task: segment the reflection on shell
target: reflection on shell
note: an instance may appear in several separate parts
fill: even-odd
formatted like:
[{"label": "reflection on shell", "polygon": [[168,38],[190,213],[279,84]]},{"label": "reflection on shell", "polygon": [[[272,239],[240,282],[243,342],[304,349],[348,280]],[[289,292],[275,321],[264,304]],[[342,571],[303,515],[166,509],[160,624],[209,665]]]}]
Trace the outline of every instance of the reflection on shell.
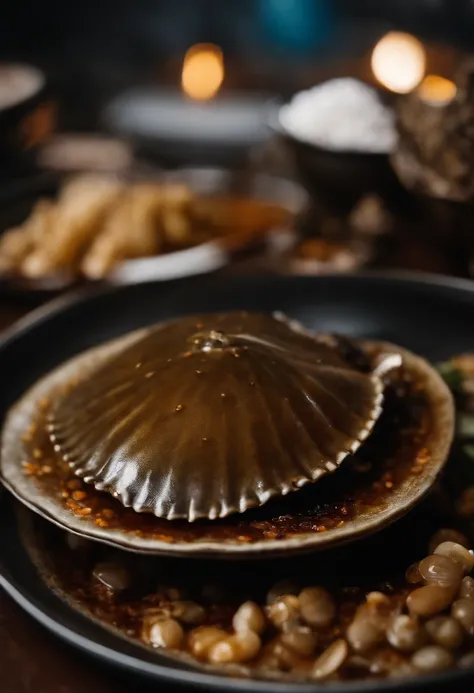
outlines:
[{"label": "reflection on shell", "polygon": [[[3,484],[22,502],[50,521],[71,532],[134,552],[177,556],[240,559],[286,555],[327,548],[360,538],[381,529],[402,516],[421,500],[432,487],[446,460],[454,430],[454,410],[452,397],[442,378],[426,361],[394,344],[359,341],[351,360],[359,353],[361,369],[369,363],[380,364],[379,369],[384,373],[386,363],[393,363],[392,355],[397,354],[403,363],[401,371],[391,373],[383,382],[395,383],[406,374],[420,395],[421,408],[414,409],[416,430],[409,430],[407,457],[402,436],[394,461],[402,476],[373,504],[373,478],[355,485],[355,504],[360,490],[369,492],[354,516],[322,531],[308,523],[303,496],[316,492],[322,500],[326,492],[324,482],[275,501],[282,509],[284,526],[294,518],[298,525],[297,534],[267,532],[267,523],[252,523],[249,512],[222,520],[192,523],[155,518],[151,513],[136,514],[132,508],[127,509],[111,496],[107,500],[118,508],[118,524],[104,523],[98,516],[72,512],[61,491],[60,477],[37,477],[29,473],[24,461],[36,456],[32,445],[45,445],[46,461],[51,453],[49,442],[45,441],[44,416],[59,391],[79,374],[83,380],[91,376],[114,356],[141,340],[148,331],[140,330],[86,352],[61,365],[35,383],[9,411],[3,428],[1,470]],[[393,453],[390,429],[387,441],[381,415],[367,443],[369,450],[375,436],[388,450],[380,450],[380,464],[375,479],[383,482]],[[358,455],[325,480],[337,492],[337,487]],[[90,489],[90,500],[99,513],[108,494]],[[269,503],[256,511],[268,518],[274,518]],[[348,355],[351,345],[338,338],[338,343]],[[390,388],[388,384],[384,414],[389,410]],[[68,467],[53,456],[52,467]],[[398,425],[390,416],[394,435]],[[74,473],[71,468],[66,474],[68,479],[73,479]],[[404,413],[401,418],[392,410],[399,422],[406,421]],[[374,451],[378,461],[377,442]],[[299,519],[298,508],[303,510]],[[417,462],[419,454],[423,464]]]},{"label": "reflection on shell", "polygon": [[67,388],[56,397],[50,413],[49,432],[56,449],[80,477],[117,497],[125,505],[169,519],[220,518],[264,503],[273,496],[285,494],[332,471],[367,437],[381,411],[382,385],[378,376],[354,368],[329,342],[309,335],[302,327],[271,316],[246,313],[193,316],[150,328],[137,340],[102,361],[93,373]]}]

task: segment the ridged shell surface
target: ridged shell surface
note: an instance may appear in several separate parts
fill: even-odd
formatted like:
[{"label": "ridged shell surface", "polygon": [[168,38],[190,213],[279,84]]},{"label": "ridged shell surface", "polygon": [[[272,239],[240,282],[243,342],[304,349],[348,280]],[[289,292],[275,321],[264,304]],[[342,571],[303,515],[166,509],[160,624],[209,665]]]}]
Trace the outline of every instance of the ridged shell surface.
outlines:
[{"label": "ridged shell surface", "polygon": [[98,367],[82,379],[80,374],[56,395],[49,416],[49,433],[56,450],[82,478],[140,512],[145,511],[167,519],[184,518],[191,521],[203,517],[213,519],[263,504],[272,496],[284,494],[335,470],[348,454],[355,451],[370,432],[379,415],[383,396],[381,379],[352,365],[330,342],[306,333],[302,327],[279,317],[241,312],[187,317],[149,328],[140,338],[99,362]]}]

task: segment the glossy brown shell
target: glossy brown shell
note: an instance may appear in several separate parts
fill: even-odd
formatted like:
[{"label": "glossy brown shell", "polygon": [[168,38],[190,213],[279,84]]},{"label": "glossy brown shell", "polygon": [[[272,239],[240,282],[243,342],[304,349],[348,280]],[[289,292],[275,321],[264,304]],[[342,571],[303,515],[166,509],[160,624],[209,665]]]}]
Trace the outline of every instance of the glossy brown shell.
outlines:
[{"label": "glossy brown shell", "polygon": [[189,317],[151,328],[113,355],[106,350],[98,363],[86,368],[86,375],[74,374],[78,381],[55,396],[49,416],[50,437],[56,449],[81,478],[119,499],[125,506],[171,520],[225,517],[265,503],[274,495],[283,495],[334,470],[350,452],[354,452],[371,430],[381,410],[382,386],[378,376],[358,371],[329,344],[306,333],[300,326],[268,315],[233,313]]},{"label": "glossy brown shell", "polygon": [[[422,434],[415,450],[424,454],[422,474],[409,475],[374,505],[364,507],[351,519],[324,532],[317,532],[310,528],[292,536],[290,531],[283,539],[266,536],[250,542],[242,542],[237,528],[227,536],[197,537],[190,529],[196,526],[179,520],[181,536],[170,540],[165,525],[174,526],[174,522],[155,519],[160,525],[159,533],[148,534],[135,532],[117,525],[105,526],[94,521],[94,517],[83,517],[72,512],[60,496],[59,489],[47,491],[34,476],[26,475],[22,464],[31,452],[31,445],[24,440],[23,434],[33,421],[37,421],[38,405],[50,396],[65,379],[90,364],[90,353],[77,357],[42,379],[12,408],[5,425],[2,443],[2,478],[6,486],[26,505],[65,530],[135,552],[194,557],[209,556],[223,558],[257,558],[325,548],[361,537],[382,528],[407,512],[429,491],[445,463],[451,444],[454,427],[454,408],[451,394],[442,379],[427,362],[408,351],[390,344],[378,343],[363,343],[364,348],[377,359],[397,352],[403,362],[403,367],[422,391],[427,403],[430,425]],[[105,350],[109,359],[114,348],[117,353],[143,336],[142,332],[117,340],[113,346],[107,345],[94,350],[94,358],[100,361]],[[299,493],[291,494],[293,501],[298,501]],[[337,482],[338,474],[333,475],[333,481]],[[185,525],[190,528],[188,534]]]}]

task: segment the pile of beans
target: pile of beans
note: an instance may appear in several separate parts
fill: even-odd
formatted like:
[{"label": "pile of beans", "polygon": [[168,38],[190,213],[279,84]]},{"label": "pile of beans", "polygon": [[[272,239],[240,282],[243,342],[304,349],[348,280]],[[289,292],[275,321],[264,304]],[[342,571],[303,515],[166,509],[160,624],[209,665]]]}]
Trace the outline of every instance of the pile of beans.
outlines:
[{"label": "pile of beans", "polygon": [[[175,587],[160,588],[158,598],[140,601],[138,636],[146,645],[156,648],[183,652],[203,664],[219,668],[237,665],[256,676],[286,676],[324,680],[403,676],[434,672],[453,667],[474,667],[474,579],[468,575],[474,569],[474,553],[469,550],[467,538],[456,530],[444,529],[437,532],[430,542],[429,555],[407,569],[405,586],[386,594],[381,591],[372,591],[356,599],[337,597],[321,586],[309,586],[302,589],[287,581],[275,584],[267,593],[264,601],[246,600],[236,608],[228,604],[218,609],[212,601],[218,598],[211,585],[203,588],[201,602],[187,599],[184,591]],[[102,562],[95,565],[92,579],[116,600],[130,588],[130,575],[120,563]]]}]

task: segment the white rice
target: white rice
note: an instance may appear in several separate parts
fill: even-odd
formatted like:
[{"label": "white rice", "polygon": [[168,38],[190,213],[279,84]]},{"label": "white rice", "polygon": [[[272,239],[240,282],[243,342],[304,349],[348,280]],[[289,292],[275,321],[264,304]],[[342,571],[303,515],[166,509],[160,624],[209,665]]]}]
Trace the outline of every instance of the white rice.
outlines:
[{"label": "white rice", "polygon": [[352,78],[339,78],[327,82],[296,94],[289,104],[282,107],[279,112],[280,124],[287,132],[297,139],[329,150],[378,153],[389,153],[394,149],[397,139],[394,112],[381,102],[375,89],[369,85]]}]

